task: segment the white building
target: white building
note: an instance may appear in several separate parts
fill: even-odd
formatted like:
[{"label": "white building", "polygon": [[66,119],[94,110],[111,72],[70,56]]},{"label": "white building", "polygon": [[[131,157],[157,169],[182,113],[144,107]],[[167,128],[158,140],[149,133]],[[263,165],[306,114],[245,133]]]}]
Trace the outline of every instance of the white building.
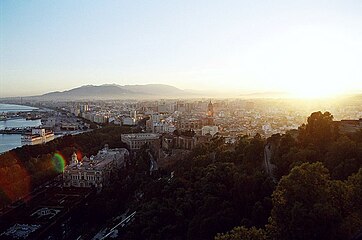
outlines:
[{"label": "white building", "polygon": [[102,123],[100,124],[104,123],[107,123],[108,121],[108,116],[101,114],[95,114],[94,117],[94,122],[97,123]]},{"label": "white building", "polygon": [[89,112],[83,112],[81,115],[82,117],[90,121],[94,122],[94,114],[93,114]]},{"label": "white building", "polygon": [[89,105],[87,104],[81,104],[80,107],[80,111],[81,113],[89,111]]},{"label": "white building", "polygon": [[217,126],[203,126],[201,131],[203,136],[208,135],[206,134],[211,134],[209,135],[214,136],[219,131]]},{"label": "white building", "polygon": [[42,128],[33,128],[31,133],[29,134],[23,134],[21,138],[21,143],[24,145],[32,145],[43,144],[50,141],[54,140],[54,135],[53,131],[48,131]]},{"label": "white building", "polygon": [[129,156],[128,150],[124,148],[108,149],[107,144],[104,149],[100,150],[96,156],[92,156],[89,158],[85,157],[79,162],[75,153],[72,156],[72,160],[70,165],[66,166],[63,175],[63,183],[64,187],[94,187],[101,191],[103,186],[107,185],[110,181],[114,172],[124,166]]},{"label": "white building", "polygon": [[165,122],[159,122],[157,123],[153,123],[152,130],[153,133],[173,133],[176,129],[176,127],[172,124]]},{"label": "white building", "polygon": [[130,117],[123,117],[122,120],[122,125],[128,126],[132,126],[136,124],[136,122],[134,118]]}]

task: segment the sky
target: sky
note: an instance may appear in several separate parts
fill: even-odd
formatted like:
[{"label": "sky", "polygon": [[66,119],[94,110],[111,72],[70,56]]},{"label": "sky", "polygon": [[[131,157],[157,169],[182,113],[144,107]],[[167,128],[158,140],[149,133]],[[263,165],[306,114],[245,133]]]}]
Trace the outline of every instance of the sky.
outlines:
[{"label": "sky", "polygon": [[330,95],[343,93],[362,92],[362,1],[336,0],[303,1],[277,0],[261,1],[223,0],[186,0],[142,1],[72,0],[14,1],[0,0],[0,97],[36,95],[52,91],[65,90],[88,84],[144,84],[155,83],[168,84],[183,89],[189,89],[228,92],[287,92],[301,97]]}]

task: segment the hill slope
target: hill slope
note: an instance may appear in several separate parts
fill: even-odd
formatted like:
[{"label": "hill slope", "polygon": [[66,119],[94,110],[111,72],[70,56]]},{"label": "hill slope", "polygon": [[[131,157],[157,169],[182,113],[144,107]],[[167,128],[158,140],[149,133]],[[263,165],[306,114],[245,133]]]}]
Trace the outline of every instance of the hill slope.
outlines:
[{"label": "hill slope", "polygon": [[92,85],[87,85],[65,91],[61,91],[47,93],[42,95],[31,97],[34,98],[50,100],[64,100],[95,99],[120,99],[143,98],[162,98],[185,97],[196,97],[197,95],[177,88],[169,85],[158,84],[136,85],[127,85],[123,86],[114,84],[106,84],[98,86]]}]

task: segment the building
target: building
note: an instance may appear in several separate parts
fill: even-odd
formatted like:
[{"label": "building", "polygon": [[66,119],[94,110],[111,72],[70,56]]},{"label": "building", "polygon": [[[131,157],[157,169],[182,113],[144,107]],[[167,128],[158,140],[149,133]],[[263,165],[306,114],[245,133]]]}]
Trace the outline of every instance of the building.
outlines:
[{"label": "building", "polygon": [[56,126],[57,120],[55,117],[51,117],[47,118],[47,119],[44,125],[45,128],[49,128],[52,129]]},{"label": "building", "polygon": [[173,124],[165,122],[161,122],[157,123],[154,123],[153,125],[152,132],[155,133],[173,133],[176,129],[176,128]]},{"label": "building", "polygon": [[203,125],[203,124],[202,120],[194,118],[189,118],[187,119],[178,119],[176,124],[177,128],[177,129],[182,130],[188,130],[192,129],[193,130],[197,129],[201,129]]},{"label": "building", "polygon": [[210,101],[207,108],[207,117],[214,117],[214,114],[213,105],[211,101],[210,99]]},{"label": "building", "polygon": [[92,156],[89,158],[85,157],[80,161],[79,161],[75,152],[72,156],[72,160],[70,165],[66,166],[63,175],[63,183],[64,187],[95,187],[98,191],[102,189],[102,187],[108,184],[116,171],[125,165],[129,155],[128,149],[123,148],[109,149],[107,145],[101,150],[100,150],[96,156]]},{"label": "building", "polygon": [[102,114],[95,114],[93,118],[93,121],[96,123],[102,124],[104,123],[108,123],[108,116],[106,116]]},{"label": "building", "polygon": [[202,130],[202,135],[204,136],[208,134],[211,134],[209,135],[214,136],[219,131],[217,126],[203,126],[201,132]]},{"label": "building", "polygon": [[89,112],[82,112],[81,115],[82,118],[89,120],[89,121],[94,122],[94,114],[93,114]]},{"label": "building", "polygon": [[213,105],[211,101],[211,99],[208,105],[207,110],[206,125],[210,125],[208,126],[214,125],[214,112]]},{"label": "building", "polygon": [[53,131],[49,131],[42,128],[33,128],[31,133],[23,134],[21,138],[21,143],[24,145],[34,145],[41,144],[54,140],[54,135]]},{"label": "building", "polygon": [[134,118],[127,116],[125,117],[123,117],[122,120],[122,125],[127,126],[132,126],[136,125],[136,122]]},{"label": "building", "polygon": [[170,112],[169,107],[163,100],[159,105],[158,103],[157,110],[158,112],[162,113],[166,113]]},{"label": "building", "polygon": [[362,118],[358,119],[360,120],[348,120],[334,121],[334,122],[338,128],[340,133],[344,134],[349,133],[358,132],[356,131],[362,130]]},{"label": "building", "polygon": [[61,129],[68,130],[74,130],[72,131],[78,130],[79,126],[78,128],[78,123],[74,122],[75,123],[66,122],[62,122],[61,125]]},{"label": "building", "polygon": [[89,110],[89,105],[87,104],[81,104],[80,107],[80,112],[82,113],[90,111]]},{"label": "building", "polygon": [[79,108],[76,106],[72,106],[74,107],[70,107],[70,112],[76,116],[79,116],[81,112]]},{"label": "building", "polygon": [[194,149],[198,144],[205,143],[210,141],[211,137],[210,135],[200,136],[202,135],[193,135],[195,136],[187,135],[179,135],[181,136],[176,136],[174,140],[175,140],[174,145],[175,148],[190,150]]},{"label": "building", "polygon": [[155,133],[136,133],[132,134],[122,134],[121,137],[121,141],[127,144],[128,145],[130,150],[133,151],[138,150],[143,146],[147,144],[147,145],[151,146],[156,149],[154,150],[159,150],[160,146],[160,135]]}]

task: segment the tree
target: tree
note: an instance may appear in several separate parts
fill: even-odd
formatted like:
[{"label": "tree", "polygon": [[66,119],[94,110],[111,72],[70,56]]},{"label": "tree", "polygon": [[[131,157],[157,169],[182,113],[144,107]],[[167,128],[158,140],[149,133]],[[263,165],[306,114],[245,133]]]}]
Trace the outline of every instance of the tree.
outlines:
[{"label": "tree", "polygon": [[305,146],[309,144],[313,144],[320,148],[321,151],[324,151],[326,146],[334,139],[336,135],[336,131],[333,124],[333,115],[330,114],[332,113],[326,112],[323,113],[319,111],[318,112],[314,112],[309,116],[307,120],[307,124],[300,127],[299,132],[300,132],[298,137],[300,142]]},{"label": "tree", "polygon": [[346,213],[345,212],[345,217],[343,223],[341,227],[346,236],[350,238],[356,234],[361,231],[362,221],[362,169],[361,167],[357,173],[350,176],[346,182],[347,191],[347,195],[346,199],[347,203],[344,209]]},{"label": "tree", "polygon": [[[343,184],[335,184],[330,178],[328,170],[324,167],[322,163],[319,162],[315,163],[305,163],[292,169],[289,175],[283,177],[280,181],[272,196],[273,198],[273,208],[269,227],[274,237],[278,239],[341,239],[342,234],[340,228],[342,221],[342,213],[340,204],[345,205],[344,194],[332,194],[337,192],[341,193],[345,192]],[[338,202],[335,198],[340,198]]]}]

